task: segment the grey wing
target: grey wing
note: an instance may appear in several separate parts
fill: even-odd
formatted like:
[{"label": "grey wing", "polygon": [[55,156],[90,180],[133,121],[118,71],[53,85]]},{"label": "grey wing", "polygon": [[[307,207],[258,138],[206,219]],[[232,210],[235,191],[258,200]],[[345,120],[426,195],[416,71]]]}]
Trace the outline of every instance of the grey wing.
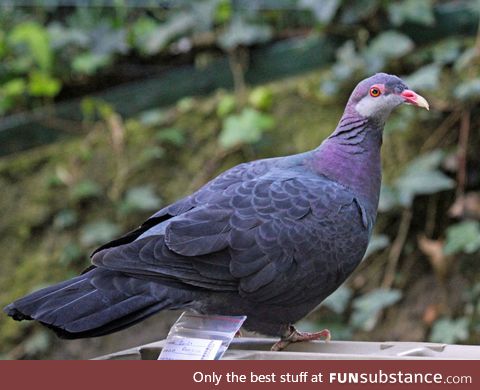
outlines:
[{"label": "grey wing", "polygon": [[156,234],[163,231],[165,226],[165,222],[172,218],[187,212],[197,206],[214,200],[217,193],[223,191],[236,183],[251,179],[262,175],[268,172],[279,158],[271,158],[240,164],[224,172],[209,182],[194,193],[179,200],[155,213],[140,226],[132,231],[117,239],[108,242],[95,250],[92,254],[92,256],[105,249],[111,248],[130,243],[139,238]]},{"label": "grey wing", "polygon": [[[369,234],[363,222],[362,210],[353,195],[343,187],[323,177],[292,172],[291,176],[269,177],[240,184],[230,199],[230,212],[226,242],[230,258],[230,273],[239,280],[238,289],[241,296],[258,302],[291,305],[330,294],[350,274],[361,259],[368,243]],[[173,223],[166,236],[168,245],[175,251],[189,251],[180,240],[185,234]]]},{"label": "grey wing", "polygon": [[368,232],[362,222],[361,210],[354,197],[346,189],[323,177],[291,173],[269,174],[233,181],[228,186],[218,187],[208,195],[199,193],[191,208],[165,222],[163,227],[156,234],[146,235],[128,244],[100,251],[92,258],[95,265],[171,283],[179,283],[185,288],[200,288],[218,291],[237,291],[242,296],[253,301],[290,305],[330,293],[346,278],[363,256],[368,240]]}]

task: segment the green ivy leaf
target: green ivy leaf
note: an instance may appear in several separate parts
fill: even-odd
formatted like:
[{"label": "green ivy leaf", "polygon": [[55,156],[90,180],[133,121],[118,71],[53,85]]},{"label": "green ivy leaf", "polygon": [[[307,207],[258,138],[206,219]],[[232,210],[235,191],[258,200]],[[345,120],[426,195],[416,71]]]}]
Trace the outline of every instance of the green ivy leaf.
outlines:
[{"label": "green ivy leaf", "polygon": [[368,64],[369,72],[381,69],[385,65],[386,61],[399,58],[410,52],[414,47],[413,41],[407,36],[396,31],[390,30],[381,33],[374,38],[373,39],[365,52],[365,58]]},{"label": "green ivy leaf", "polygon": [[227,94],[229,95],[222,96],[218,104],[217,109],[217,115],[222,118],[225,117],[230,114],[235,110],[236,106],[236,101],[235,96]]},{"label": "green ivy leaf", "polygon": [[444,151],[439,150],[435,150],[435,151],[422,155],[411,161],[406,169],[407,174],[412,174],[419,170],[421,171],[434,170],[439,166],[443,159],[445,155]]},{"label": "green ivy leaf", "polygon": [[51,338],[50,334],[46,331],[42,329],[34,332],[34,333],[26,338],[23,343],[23,348],[27,356],[34,356],[34,355],[46,352],[51,346]]},{"label": "green ivy leaf", "polygon": [[[336,54],[337,62],[332,66],[332,70],[335,75],[335,79],[346,80],[350,78],[350,77],[358,71],[361,72],[365,69],[366,64],[364,58],[357,52],[354,41],[349,40],[336,50]],[[339,89],[336,85],[334,89],[331,94],[326,91],[328,95],[333,95]]]},{"label": "green ivy leaf", "polygon": [[214,14],[214,18],[215,22],[219,24],[223,24],[229,21],[231,17],[233,12],[232,8],[232,4],[230,0],[219,0],[216,8]]},{"label": "green ivy leaf", "polygon": [[381,184],[380,195],[378,210],[380,212],[386,212],[391,210],[395,208],[400,205],[400,203],[396,189],[386,184]]},{"label": "green ivy leaf", "polygon": [[411,88],[415,90],[432,90],[438,87],[440,78],[440,73],[441,69],[440,65],[434,63],[434,64],[425,65],[407,77],[404,77],[403,79],[407,85]]},{"label": "green ivy leaf", "polygon": [[398,26],[406,22],[411,22],[423,25],[429,26],[433,25],[435,21],[432,2],[431,0],[424,0],[420,1],[416,0],[405,0],[398,2],[393,2],[388,5],[388,11],[389,17],[393,24]]},{"label": "green ivy leaf", "polygon": [[101,188],[94,180],[86,179],[79,182],[72,187],[70,194],[73,201],[81,201],[86,199],[98,197],[102,192]]},{"label": "green ivy leaf", "polygon": [[269,25],[260,25],[248,23],[243,17],[237,16],[232,21],[225,32],[218,38],[219,45],[225,50],[230,50],[241,45],[249,46],[253,44],[266,42],[272,37],[272,31]]},{"label": "green ivy leaf", "polygon": [[2,85],[1,89],[3,93],[7,96],[12,96],[12,97],[21,95],[26,91],[27,87],[26,81],[24,79],[20,78],[16,78],[9,81]]},{"label": "green ivy leaf", "polygon": [[134,47],[146,55],[149,51],[148,45],[148,41],[149,37],[153,34],[158,27],[158,23],[153,18],[149,17],[139,17],[133,24],[131,28],[131,38]]},{"label": "green ivy leaf", "polygon": [[144,149],[143,149],[139,157],[137,162],[137,166],[141,167],[150,162],[154,160],[160,159],[165,156],[165,150],[163,147],[159,146],[151,146]]},{"label": "green ivy leaf", "polygon": [[478,100],[480,97],[480,77],[475,79],[469,80],[465,82],[460,83],[454,90],[454,96],[459,99],[464,101],[473,100]]},{"label": "green ivy leaf", "polygon": [[168,129],[163,129],[157,132],[155,136],[156,141],[164,142],[172,144],[176,146],[182,146],[185,142],[186,141],[185,136],[182,130],[177,128],[166,128]]},{"label": "green ivy leaf", "polygon": [[454,188],[454,181],[439,171],[420,171],[403,175],[395,182],[400,195],[400,203],[405,206],[410,205],[416,195],[423,195],[432,194]]},{"label": "green ivy leaf", "polygon": [[158,109],[153,109],[144,111],[139,114],[138,118],[141,123],[146,126],[159,126],[163,125],[168,121],[169,117],[168,112],[164,109],[160,109],[156,108]]},{"label": "green ivy leaf", "polygon": [[416,195],[421,195],[432,194],[453,188],[456,183],[437,168],[444,157],[442,151],[436,151],[420,157],[412,161],[400,177],[395,182],[395,189],[397,193],[400,204],[404,206],[409,206]]},{"label": "green ivy leaf", "polygon": [[406,54],[412,50],[414,46],[413,41],[407,36],[398,32],[392,30],[383,32],[376,36],[371,42],[368,48],[368,52],[373,55],[380,56],[387,59],[391,59],[398,58]]},{"label": "green ivy leaf", "polygon": [[378,288],[353,300],[353,308],[354,310],[351,319],[352,326],[367,331],[372,330],[376,325],[380,311],[394,304],[400,300],[402,296],[401,290],[389,290],[382,288]]},{"label": "green ivy leaf", "polygon": [[317,21],[321,23],[328,24],[334,17],[337,11],[341,4],[340,0],[324,0],[320,1],[316,0],[300,0],[298,7],[311,10]]},{"label": "green ivy leaf", "polygon": [[390,240],[389,237],[383,234],[379,234],[377,235],[373,235],[370,240],[366,252],[364,256],[364,259],[368,258],[372,254],[385,248],[390,244]]},{"label": "green ivy leaf", "polygon": [[53,77],[46,73],[34,71],[30,73],[29,77],[28,86],[28,90],[30,95],[38,97],[46,96],[47,97],[54,97],[60,92],[61,88],[61,81]]},{"label": "green ivy leaf", "polygon": [[109,65],[113,59],[112,54],[101,54],[90,52],[85,52],[87,53],[82,53],[75,56],[72,62],[72,68],[75,73],[80,74],[88,75],[92,75],[99,70]]},{"label": "green ivy leaf", "polygon": [[334,293],[329,296],[322,302],[322,306],[326,306],[335,313],[340,314],[344,313],[348,305],[353,294],[353,291],[349,288],[345,286],[340,286]]},{"label": "green ivy leaf", "polygon": [[460,341],[464,341],[468,339],[469,333],[468,329],[469,325],[469,322],[467,318],[460,318],[455,320],[447,318],[441,318],[434,323],[430,336],[430,341],[445,344],[451,344]]},{"label": "green ivy leaf", "polygon": [[75,211],[71,209],[64,209],[57,213],[54,218],[53,223],[54,228],[61,230],[68,228],[76,224],[78,220],[78,219],[77,215]]},{"label": "green ivy leaf", "polygon": [[455,62],[458,58],[460,54],[460,49],[462,45],[462,40],[457,37],[450,37],[435,44],[433,48],[433,58],[435,63],[442,64],[450,64]]},{"label": "green ivy leaf", "polygon": [[246,108],[238,115],[234,115],[230,116],[225,119],[222,131],[219,140],[221,147],[228,148],[243,144],[252,144],[258,142],[262,137],[264,131],[269,130],[274,127],[274,119],[270,115],[264,114],[250,108]]},{"label": "green ivy leaf", "polygon": [[41,70],[45,72],[50,70],[53,62],[53,53],[50,44],[48,32],[43,26],[38,23],[32,21],[28,21],[16,25],[8,36],[9,43],[14,46],[26,46],[31,56],[35,63]]},{"label": "green ivy leaf", "polygon": [[[163,50],[176,38],[185,34],[195,27],[195,20],[194,15],[186,12],[172,14],[172,17],[165,22],[155,27],[153,23],[145,21],[142,25],[138,26],[135,35],[135,44],[142,53],[149,55],[155,55]],[[142,32],[143,29],[145,33]]]},{"label": "green ivy leaf", "polygon": [[444,253],[447,255],[463,252],[468,253],[474,253],[480,249],[480,223],[476,221],[465,221],[450,226],[447,230],[447,235],[444,249]]},{"label": "green ivy leaf", "polygon": [[145,185],[147,186],[140,186],[132,188],[128,190],[122,203],[120,207],[122,212],[129,213],[135,211],[147,211],[154,210],[159,208],[161,204],[161,200],[155,193],[151,186]]},{"label": "green ivy leaf", "polygon": [[115,224],[106,220],[101,220],[84,225],[82,229],[80,235],[80,241],[83,246],[89,247],[107,242],[111,240],[115,237],[119,235],[120,231],[119,227]]},{"label": "green ivy leaf", "polygon": [[273,101],[273,94],[270,88],[262,86],[263,87],[258,87],[253,90],[249,95],[248,100],[249,104],[253,106],[254,108],[265,111],[269,110],[271,108]]}]

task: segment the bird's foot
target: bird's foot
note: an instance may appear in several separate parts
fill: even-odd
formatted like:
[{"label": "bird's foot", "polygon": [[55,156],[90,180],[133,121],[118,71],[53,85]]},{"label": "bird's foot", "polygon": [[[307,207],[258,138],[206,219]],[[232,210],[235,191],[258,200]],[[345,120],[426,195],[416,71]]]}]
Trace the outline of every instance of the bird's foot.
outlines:
[{"label": "bird's foot", "polygon": [[287,347],[291,343],[299,342],[304,341],[310,341],[324,339],[327,343],[331,338],[331,334],[328,329],[324,329],[318,332],[311,333],[307,332],[299,332],[294,326],[290,325],[288,331],[286,335],[282,336],[281,340],[274,344],[271,349],[273,351],[280,351]]}]

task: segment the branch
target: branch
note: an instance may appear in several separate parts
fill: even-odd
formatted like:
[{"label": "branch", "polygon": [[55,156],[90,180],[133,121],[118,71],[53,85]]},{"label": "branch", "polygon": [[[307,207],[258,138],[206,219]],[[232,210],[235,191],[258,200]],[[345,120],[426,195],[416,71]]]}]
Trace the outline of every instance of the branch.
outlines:
[{"label": "branch", "polygon": [[467,152],[469,136],[470,128],[470,110],[467,109],[463,112],[461,120],[458,144],[458,161],[457,180],[457,184],[456,197],[464,196],[466,184],[467,178]]},{"label": "branch", "polygon": [[382,284],[382,287],[388,289],[392,286],[394,281],[398,262],[406,241],[410,227],[413,214],[412,210],[409,208],[403,210],[401,218],[400,224],[397,235],[393,243],[390,251],[388,257],[388,261],[384,277]]}]

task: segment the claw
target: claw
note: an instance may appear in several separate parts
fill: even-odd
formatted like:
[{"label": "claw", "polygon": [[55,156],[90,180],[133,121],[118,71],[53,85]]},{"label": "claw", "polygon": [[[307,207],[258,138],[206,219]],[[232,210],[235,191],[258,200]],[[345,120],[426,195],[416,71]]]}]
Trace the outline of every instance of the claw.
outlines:
[{"label": "claw", "polygon": [[289,328],[289,333],[281,338],[281,340],[274,344],[271,349],[273,351],[280,351],[287,347],[291,343],[306,341],[310,341],[323,339],[328,343],[331,339],[331,334],[328,329],[324,329],[318,332],[311,333],[307,332],[299,332],[292,324]]}]

